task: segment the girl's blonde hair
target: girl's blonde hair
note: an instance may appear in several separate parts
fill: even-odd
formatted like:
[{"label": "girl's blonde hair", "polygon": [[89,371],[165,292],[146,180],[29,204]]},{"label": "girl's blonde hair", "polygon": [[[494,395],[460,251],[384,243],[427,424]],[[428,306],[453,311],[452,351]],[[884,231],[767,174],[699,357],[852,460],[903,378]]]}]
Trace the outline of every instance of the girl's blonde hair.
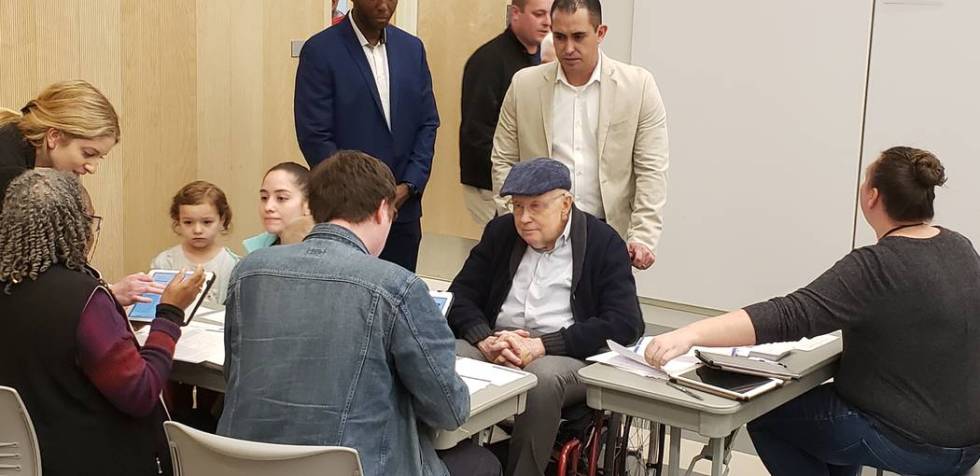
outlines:
[{"label": "girl's blonde hair", "polygon": [[107,98],[96,88],[87,82],[79,79],[54,83],[43,90],[37,98],[33,99],[20,109],[20,113],[0,108],[0,127],[10,124],[15,124],[25,138],[35,146],[40,146],[46,133],[51,129],[56,129],[71,137],[89,139],[112,137],[117,143],[120,138],[120,128],[117,113]]}]

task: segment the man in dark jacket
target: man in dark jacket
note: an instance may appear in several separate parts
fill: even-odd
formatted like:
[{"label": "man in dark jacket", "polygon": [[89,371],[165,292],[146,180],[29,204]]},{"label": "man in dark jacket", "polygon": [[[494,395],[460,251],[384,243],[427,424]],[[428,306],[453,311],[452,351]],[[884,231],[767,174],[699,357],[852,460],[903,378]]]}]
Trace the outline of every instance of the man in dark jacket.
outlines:
[{"label": "man in dark jacket", "polygon": [[295,127],[300,148],[311,169],[341,149],[359,150],[377,158],[389,167],[396,179],[396,195],[393,204],[399,211],[381,258],[415,272],[421,236],[422,196],[430,176],[439,119],[424,47],[420,39],[390,24],[398,0],[357,0],[344,21],[311,37],[303,46],[297,70],[294,103]]},{"label": "man in dark jacket", "polygon": [[467,62],[463,71],[461,109],[462,117],[459,134],[460,159],[460,177],[468,210],[475,221],[482,226],[494,217],[496,209],[493,200],[490,157],[493,138],[501,105],[514,73],[521,69],[541,63],[540,45],[550,30],[550,10],[554,0],[513,0],[510,6],[510,16],[508,28],[504,32],[487,42],[474,52]]},{"label": "man in dark jacket", "polygon": [[561,408],[585,401],[585,386],[578,380],[577,371],[586,364],[582,359],[599,352],[608,338],[626,346],[641,336],[644,327],[625,243],[610,226],[574,207],[569,169],[553,159],[542,158],[515,165],[502,187],[501,196],[511,195],[513,213],[492,220],[449,289],[456,296],[447,320],[458,339],[457,354],[521,368],[537,375],[538,385],[527,394],[527,411],[516,418],[505,474],[522,475],[544,474],[561,417]]}]

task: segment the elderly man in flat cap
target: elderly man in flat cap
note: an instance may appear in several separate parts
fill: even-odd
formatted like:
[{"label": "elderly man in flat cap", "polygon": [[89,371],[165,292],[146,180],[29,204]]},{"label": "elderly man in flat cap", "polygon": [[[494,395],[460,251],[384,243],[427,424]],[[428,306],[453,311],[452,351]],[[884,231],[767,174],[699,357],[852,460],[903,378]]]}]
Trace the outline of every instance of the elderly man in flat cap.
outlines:
[{"label": "elderly man in flat cap", "polygon": [[458,355],[519,367],[538,376],[538,385],[528,393],[526,412],[516,418],[505,474],[522,475],[544,474],[557,432],[562,408],[585,401],[585,386],[578,379],[577,370],[585,365],[584,359],[599,352],[608,338],[626,346],[641,336],[644,328],[627,250],[622,238],[607,224],[574,207],[569,170],[563,164],[547,157],[515,164],[502,186],[501,196],[511,195],[511,213],[491,220],[449,290],[455,294],[455,303],[447,318],[457,338]]}]

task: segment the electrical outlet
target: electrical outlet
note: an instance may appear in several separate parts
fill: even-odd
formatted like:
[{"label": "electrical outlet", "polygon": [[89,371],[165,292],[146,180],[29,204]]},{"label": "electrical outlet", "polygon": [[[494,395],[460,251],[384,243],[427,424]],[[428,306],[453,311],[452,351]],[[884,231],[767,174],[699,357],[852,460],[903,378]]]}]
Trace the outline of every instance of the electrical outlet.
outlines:
[{"label": "electrical outlet", "polygon": [[291,52],[291,57],[295,58],[299,57],[303,46],[306,40],[290,40]]}]

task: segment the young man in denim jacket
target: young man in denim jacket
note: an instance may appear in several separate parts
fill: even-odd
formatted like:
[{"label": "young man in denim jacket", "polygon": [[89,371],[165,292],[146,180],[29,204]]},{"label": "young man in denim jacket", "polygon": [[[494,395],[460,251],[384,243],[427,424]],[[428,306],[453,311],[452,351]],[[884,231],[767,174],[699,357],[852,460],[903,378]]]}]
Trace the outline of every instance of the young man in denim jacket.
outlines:
[{"label": "young man in denim jacket", "polygon": [[342,151],[313,169],[310,184],[310,207],[317,224],[302,243],[261,249],[247,256],[233,272],[227,301],[225,374],[227,379],[226,405],[217,431],[220,435],[271,443],[348,446],[358,449],[365,476],[397,475],[500,474],[499,464],[488,451],[467,443],[438,456],[433,448],[429,429],[456,429],[467,419],[471,405],[467,388],[455,371],[454,337],[423,282],[406,269],[376,258],[383,248],[394,217],[395,181],[389,169],[379,161],[360,152]]}]

